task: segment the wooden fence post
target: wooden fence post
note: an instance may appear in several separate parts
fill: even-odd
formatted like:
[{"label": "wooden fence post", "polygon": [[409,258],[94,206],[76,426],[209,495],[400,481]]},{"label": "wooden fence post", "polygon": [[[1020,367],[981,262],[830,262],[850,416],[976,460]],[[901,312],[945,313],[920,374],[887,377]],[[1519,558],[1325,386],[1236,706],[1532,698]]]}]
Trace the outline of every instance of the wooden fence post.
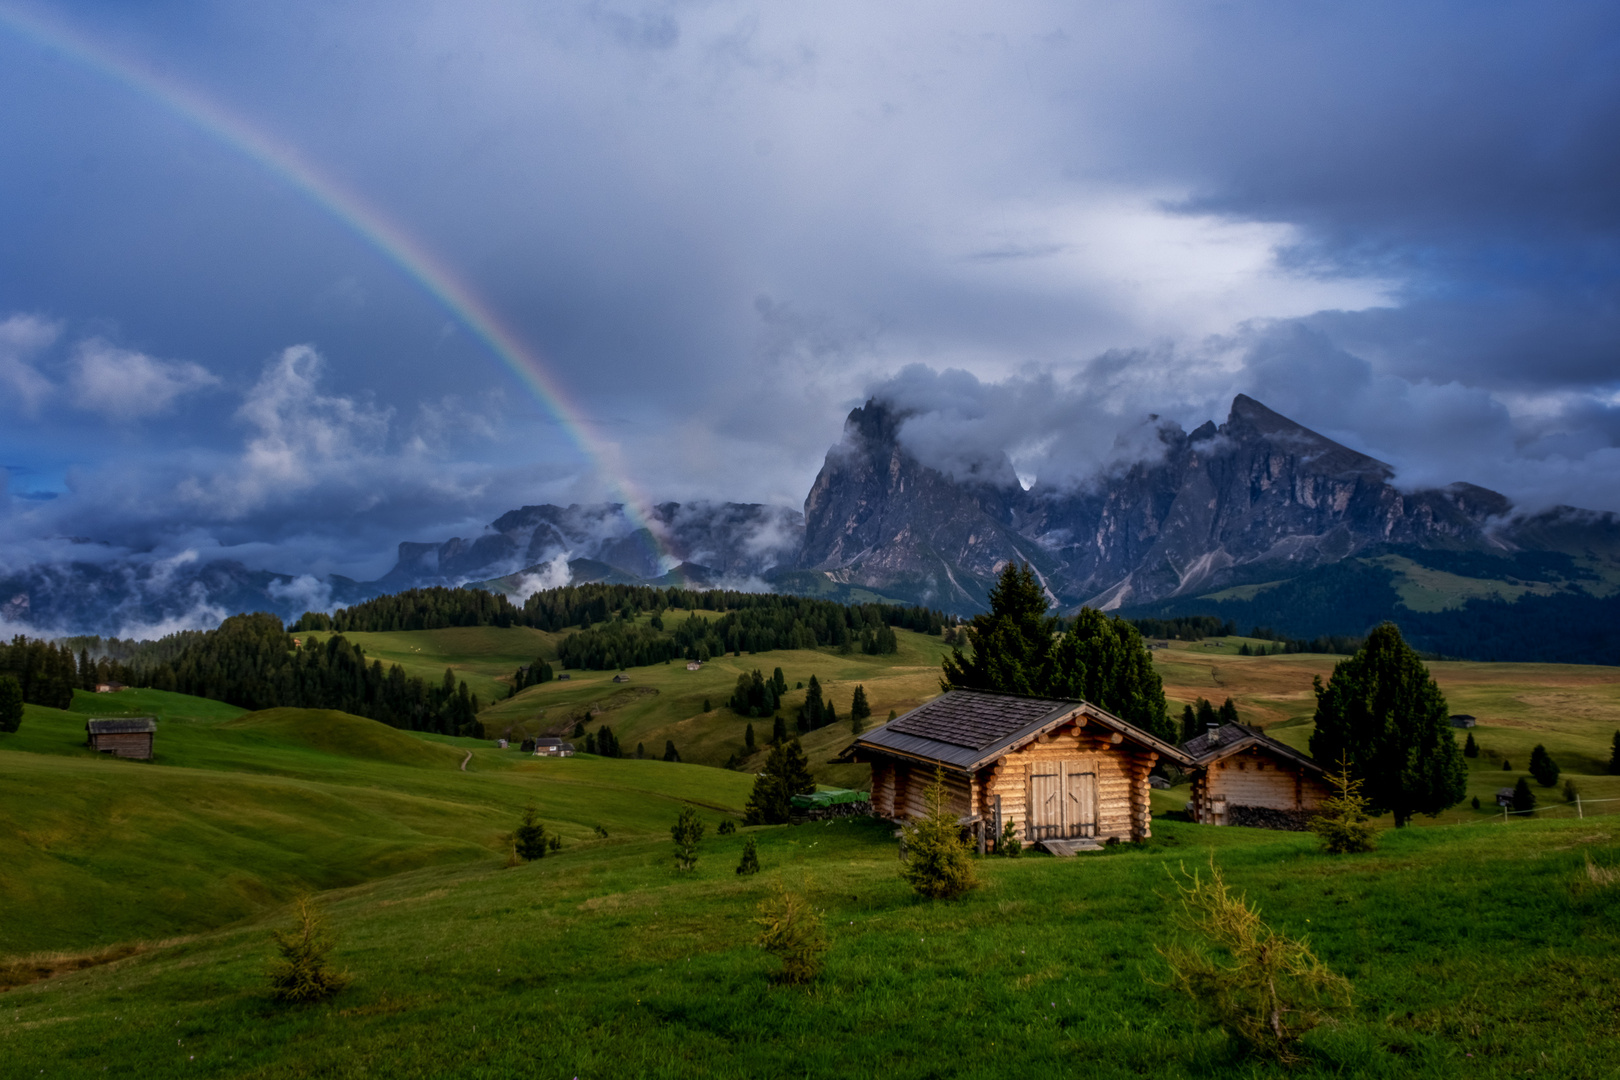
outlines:
[{"label": "wooden fence post", "polygon": [[1579,794],[1577,792],[1575,799],[1575,803],[1577,807],[1578,818],[1584,819],[1584,815]]}]

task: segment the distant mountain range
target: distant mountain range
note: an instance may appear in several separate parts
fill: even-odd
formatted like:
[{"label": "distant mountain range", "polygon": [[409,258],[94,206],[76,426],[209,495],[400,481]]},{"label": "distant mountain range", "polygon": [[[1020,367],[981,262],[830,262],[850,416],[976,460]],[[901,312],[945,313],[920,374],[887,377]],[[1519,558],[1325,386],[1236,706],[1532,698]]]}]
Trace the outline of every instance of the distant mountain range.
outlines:
[{"label": "distant mountain range", "polygon": [[1214,613],[1299,636],[1360,632],[1380,618],[1429,619],[1447,641],[1446,619],[1507,606],[1541,609],[1606,602],[1620,590],[1620,523],[1614,515],[1564,508],[1521,516],[1502,495],[1467,483],[1416,492],[1397,488],[1392,467],[1338,444],[1240,394],[1224,424],[1207,423],[1189,433],[1168,422],[1159,428],[1159,453],[1070,489],[1019,485],[1008,461],[967,482],[921,463],[902,443],[905,413],[877,400],[853,410],[799,511],[741,503],[660,504],[640,521],[619,505],[529,506],[501,515],[478,537],[400,544],[397,565],[376,582],[297,579],[220,561],[183,564],[63,563],[0,578],[0,617],[43,627],[110,630],[133,623],[155,626],[197,611],[263,609],[294,615],[314,601],[343,603],[419,585],[476,583],[517,594],[570,581],[610,581],[765,589],[854,600],[883,598],[967,614],[983,608],[989,588],[1008,559],[1031,563],[1059,611],[1087,605],[1134,614]]}]

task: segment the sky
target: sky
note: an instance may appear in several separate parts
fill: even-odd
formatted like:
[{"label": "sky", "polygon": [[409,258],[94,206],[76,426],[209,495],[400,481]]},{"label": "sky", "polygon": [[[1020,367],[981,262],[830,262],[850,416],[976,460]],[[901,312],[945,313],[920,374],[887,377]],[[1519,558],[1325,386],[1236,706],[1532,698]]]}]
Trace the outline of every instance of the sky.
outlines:
[{"label": "sky", "polygon": [[[399,542],[472,534],[503,511],[534,502],[738,500],[799,506],[849,410],[875,394],[913,411],[907,446],[940,468],[1007,453],[1025,483],[1079,484],[1161,416],[1189,427],[1224,416],[1240,391],[1395,468],[1412,488],[1464,480],[1501,490],[1527,511],[1558,503],[1620,511],[1620,7],[1610,3],[951,3],[546,2],[0,3],[0,504],[0,566],[60,558],[73,537],[163,557],[188,550],[291,573],[381,575]],[[488,339],[491,325],[530,369],[522,376]]]}]

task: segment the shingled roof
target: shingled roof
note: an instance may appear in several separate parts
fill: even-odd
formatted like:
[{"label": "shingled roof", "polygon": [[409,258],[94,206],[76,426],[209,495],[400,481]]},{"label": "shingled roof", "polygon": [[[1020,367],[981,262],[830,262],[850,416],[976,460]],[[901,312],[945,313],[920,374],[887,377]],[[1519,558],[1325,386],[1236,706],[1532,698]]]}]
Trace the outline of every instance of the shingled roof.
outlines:
[{"label": "shingled roof", "polygon": [[971,770],[1078,715],[1150,748],[1178,763],[1187,763],[1181,750],[1087,702],[955,689],[858,738],[841,759],[854,760],[864,749],[922,759],[955,769]]},{"label": "shingled roof", "polygon": [[93,735],[104,734],[156,733],[156,722],[154,717],[140,717],[138,718],[113,718],[91,719],[86,722],[86,731]]},{"label": "shingled roof", "polygon": [[1260,747],[1278,756],[1292,760],[1308,770],[1322,775],[1325,771],[1306,755],[1243,724],[1230,723],[1187,740],[1180,748],[1198,767],[1212,764],[1251,747]]}]

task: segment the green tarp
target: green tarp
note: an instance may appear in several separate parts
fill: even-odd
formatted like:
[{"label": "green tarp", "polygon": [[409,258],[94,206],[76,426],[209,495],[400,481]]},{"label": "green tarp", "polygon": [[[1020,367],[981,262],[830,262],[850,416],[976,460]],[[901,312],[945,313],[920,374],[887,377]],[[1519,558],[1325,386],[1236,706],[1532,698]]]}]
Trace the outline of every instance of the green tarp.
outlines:
[{"label": "green tarp", "polygon": [[809,794],[793,795],[790,800],[792,806],[802,809],[823,808],[837,805],[868,801],[869,796],[866,792],[843,789],[828,789]]}]

